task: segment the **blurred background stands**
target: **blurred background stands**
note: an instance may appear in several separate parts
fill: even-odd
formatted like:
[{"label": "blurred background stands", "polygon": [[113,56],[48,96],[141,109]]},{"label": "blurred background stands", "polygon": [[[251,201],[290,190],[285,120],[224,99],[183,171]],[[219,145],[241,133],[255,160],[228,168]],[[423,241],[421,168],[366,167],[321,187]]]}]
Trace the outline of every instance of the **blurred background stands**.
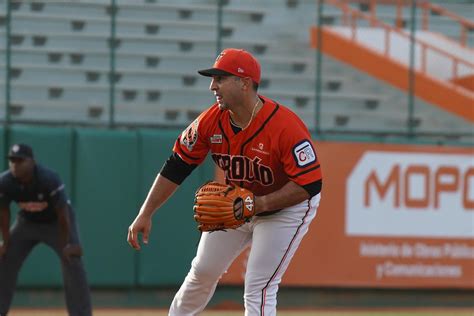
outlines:
[{"label": "blurred background stands", "polygon": [[[310,45],[309,28],[318,23],[333,25],[340,23],[342,13],[329,5],[325,5],[319,22],[317,2],[313,0],[289,0],[269,1],[231,0],[223,1],[220,32],[218,32],[218,0],[140,1],[117,0],[115,10],[110,1],[11,1],[11,87],[10,114],[13,122],[63,124],[108,125],[113,106],[113,124],[125,126],[185,126],[215,100],[208,90],[209,79],[198,75],[195,70],[210,66],[221,47],[242,47],[255,54],[262,64],[263,75],[260,92],[290,107],[301,116],[311,129],[330,134],[372,134],[385,136],[406,134],[407,124],[411,124],[417,134],[436,140],[472,140],[472,127],[469,122],[417,99],[414,117],[407,123],[409,97],[406,93],[327,56],[323,56],[321,64],[320,91],[321,109],[317,109],[317,55]],[[0,1],[0,84],[5,87],[6,51],[6,0]],[[433,15],[431,21],[444,35],[456,38],[456,32],[444,17]],[[396,15],[393,6],[378,4],[376,13],[387,23],[395,24]],[[449,9],[466,16],[472,4],[449,4]],[[0,116],[5,117],[5,88],[0,90]],[[410,7],[403,8],[404,27],[409,29]],[[350,5],[366,12],[368,7],[363,3],[353,3]],[[111,31],[111,22],[115,12],[115,37]],[[473,33],[469,32],[468,45],[473,43]],[[421,20],[421,11],[416,18]]]}]

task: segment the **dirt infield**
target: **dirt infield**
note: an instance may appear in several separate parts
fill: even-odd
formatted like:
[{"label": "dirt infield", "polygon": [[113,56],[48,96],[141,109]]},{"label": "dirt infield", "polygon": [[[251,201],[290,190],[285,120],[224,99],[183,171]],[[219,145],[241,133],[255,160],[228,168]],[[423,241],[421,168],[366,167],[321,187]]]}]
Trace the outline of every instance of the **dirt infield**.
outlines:
[{"label": "dirt infield", "polygon": [[[320,310],[304,311],[291,311],[287,310],[278,312],[278,316],[474,316],[474,309],[436,309],[422,310],[418,309],[410,310],[407,309],[387,311],[383,310],[361,311]],[[153,309],[96,309],[93,316],[166,316],[168,311]],[[15,309],[10,312],[8,316],[68,316],[64,310],[56,309],[44,309],[40,310],[34,309]],[[209,311],[201,314],[203,316],[241,316],[244,312],[234,311]]]}]

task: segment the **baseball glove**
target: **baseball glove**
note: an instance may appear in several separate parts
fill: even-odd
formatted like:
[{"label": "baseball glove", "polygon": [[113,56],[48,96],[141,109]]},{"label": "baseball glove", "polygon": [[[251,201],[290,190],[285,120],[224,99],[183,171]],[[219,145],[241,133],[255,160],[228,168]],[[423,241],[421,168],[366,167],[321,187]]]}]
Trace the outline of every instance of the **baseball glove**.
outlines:
[{"label": "baseball glove", "polygon": [[219,230],[234,229],[249,221],[255,213],[254,200],[254,194],[247,189],[236,186],[226,185],[211,181],[198,188],[195,194],[194,213],[194,218],[198,224],[198,229],[202,232],[210,232]]}]

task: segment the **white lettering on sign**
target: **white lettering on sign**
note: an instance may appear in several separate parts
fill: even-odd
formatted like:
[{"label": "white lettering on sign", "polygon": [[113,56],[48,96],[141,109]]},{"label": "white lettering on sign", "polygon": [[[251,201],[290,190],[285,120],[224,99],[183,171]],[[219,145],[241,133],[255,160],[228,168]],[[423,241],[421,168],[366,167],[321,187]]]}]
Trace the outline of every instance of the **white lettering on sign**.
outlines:
[{"label": "white lettering on sign", "polygon": [[467,238],[474,238],[474,161],[471,156],[458,154],[414,153],[386,152],[367,152],[362,157],[352,171],[346,184],[346,231],[347,235],[384,236],[398,236],[405,237],[409,236],[428,237]]},{"label": "white lettering on sign", "polygon": [[376,279],[400,277],[409,278],[450,278],[457,279],[463,277],[463,270],[461,265],[444,265],[436,263],[432,264],[417,263],[413,264],[401,263],[397,263],[390,261],[386,261],[375,266]]}]

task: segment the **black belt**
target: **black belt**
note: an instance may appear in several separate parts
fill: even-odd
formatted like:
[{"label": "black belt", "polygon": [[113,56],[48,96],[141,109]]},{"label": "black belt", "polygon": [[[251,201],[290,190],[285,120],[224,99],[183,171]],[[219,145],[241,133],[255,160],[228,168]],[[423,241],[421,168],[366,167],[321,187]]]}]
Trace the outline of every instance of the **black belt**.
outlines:
[{"label": "black belt", "polygon": [[275,214],[281,211],[283,209],[277,209],[279,210],[268,211],[257,214],[254,216],[267,216]]}]

